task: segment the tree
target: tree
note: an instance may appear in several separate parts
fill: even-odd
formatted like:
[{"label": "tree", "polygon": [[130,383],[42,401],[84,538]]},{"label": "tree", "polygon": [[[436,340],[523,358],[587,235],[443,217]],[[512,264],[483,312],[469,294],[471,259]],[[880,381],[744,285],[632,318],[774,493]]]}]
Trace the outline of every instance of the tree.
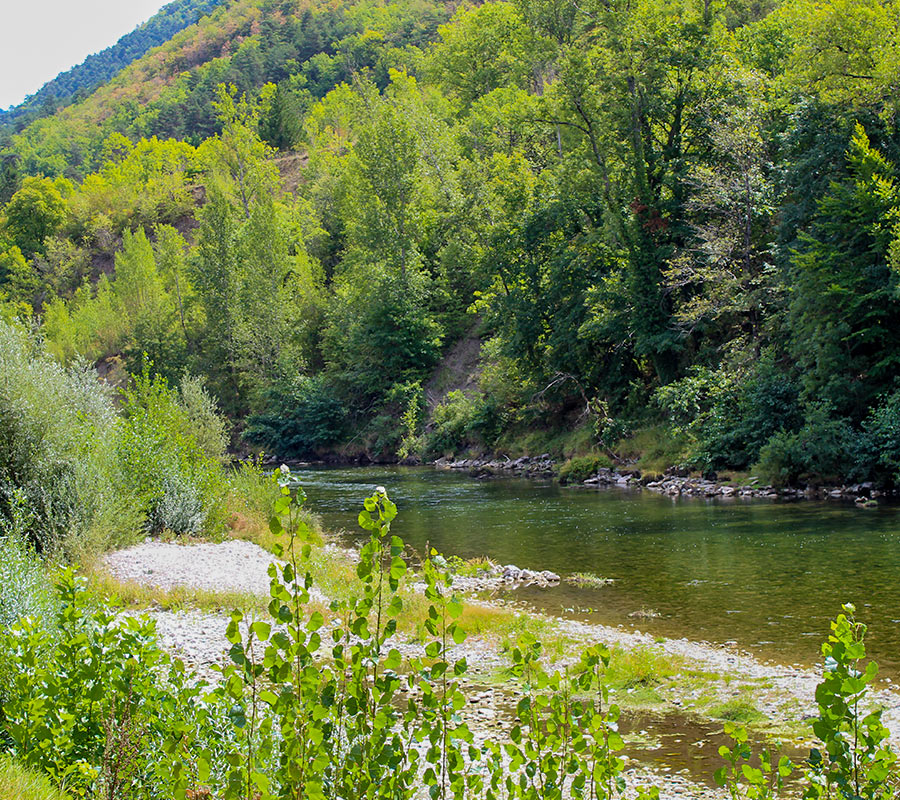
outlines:
[{"label": "tree", "polygon": [[21,188],[14,194],[4,210],[5,219],[4,228],[7,235],[26,257],[44,253],[44,243],[47,238],[58,231],[66,220],[67,206],[66,198],[71,194],[72,186],[70,182],[64,179],[53,180],[39,177],[26,177],[22,182]]},{"label": "tree", "polygon": [[804,391],[810,399],[830,401],[837,414],[860,421],[879,388],[891,384],[900,369],[900,345],[895,334],[900,324],[899,275],[888,264],[888,253],[900,215],[900,190],[894,166],[873,148],[864,129],[858,124],[847,151],[849,177],[832,185],[830,192],[819,202],[819,212],[792,261],[793,290],[789,312],[793,336],[792,349],[803,374]]}]

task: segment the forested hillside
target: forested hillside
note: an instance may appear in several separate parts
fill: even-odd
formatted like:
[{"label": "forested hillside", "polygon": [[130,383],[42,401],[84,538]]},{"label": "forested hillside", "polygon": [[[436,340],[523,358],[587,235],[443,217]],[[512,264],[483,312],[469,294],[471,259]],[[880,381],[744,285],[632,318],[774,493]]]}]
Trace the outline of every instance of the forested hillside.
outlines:
[{"label": "forested hillside", "polygon": [[[635,460],[642,469],[752,470],[769,482],[896,481],[900,472],[900,210],[898,106],[900,91],[900,1],[866,0],[760,2],[692,0],[521,0],[457,6],[422,0],[323,2],[233,0],[130,65],[88,97],[9,136],[3,153],[0,282],[6,316],[31,318],[63,364],[87,358],[111,381],[149,369],[175,382],[186,372],[199,375],[236,424],[234,446],[298,457],[329,453],[391,460],[465,451],[538,452]],[[460,352],[478,352],[477,367],[459,375]]]},{"label": "forested hillside", "polygon": [[94,89],[154,47],[166,42],[176,33],[195,22],[222,2],[222,0],[175,0],[165,6],[150,19],[119,39],[117,43],[98,53],[88,56],[84,62],[57,76],[20,104],[0,113],[0,125],[14,125],[20,128],[36,118],[52,114],[56,109],[88,96]]}]

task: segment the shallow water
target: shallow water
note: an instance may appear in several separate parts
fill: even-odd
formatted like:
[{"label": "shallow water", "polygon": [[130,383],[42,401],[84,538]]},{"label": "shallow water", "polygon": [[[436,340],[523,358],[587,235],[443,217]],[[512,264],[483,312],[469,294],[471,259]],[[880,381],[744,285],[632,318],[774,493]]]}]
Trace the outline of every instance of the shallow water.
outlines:
[{"label": "shallow water", "polygon": [[[384,485],[400,511],[393,530],[422,552],[428,544],[446,553],[467,557],[487,555],[500,562],[560,573],[589,572],[615,581],[601,589],[578,588],[564,583],[552,589],[520,589],[514,594],[546,610],[609,624],[620,624],[657,634],[723,643],[732,641],[762,657],[785,663],[814,664],[831,618],[844,602],[855,602],[860,620],[869,624],[868,648],[886,675],[900,676],[900,508],[861,509],[841,503],[674,499],[648,492],[562,487],[550,482],[515,479],[476,480],[462,474],[428,468],[370,467],[346,469],[306,469],[299,472],[311,509],[321,514],[327,527],[357,535],[356,517],[363,498],[378,485]],[[659,616],[629,616],[649,611]]]}]

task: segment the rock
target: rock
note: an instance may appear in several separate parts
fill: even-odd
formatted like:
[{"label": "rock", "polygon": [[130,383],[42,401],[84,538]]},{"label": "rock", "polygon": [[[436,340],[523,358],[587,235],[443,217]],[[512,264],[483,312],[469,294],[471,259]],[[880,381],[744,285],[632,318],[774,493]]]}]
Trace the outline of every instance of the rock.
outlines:
[{"label": "rock", "polygon": [[557,583],[561,580],[559,575],[551,571],[545,570],[540,573],[540,576],[546,581],[550,583]]}]

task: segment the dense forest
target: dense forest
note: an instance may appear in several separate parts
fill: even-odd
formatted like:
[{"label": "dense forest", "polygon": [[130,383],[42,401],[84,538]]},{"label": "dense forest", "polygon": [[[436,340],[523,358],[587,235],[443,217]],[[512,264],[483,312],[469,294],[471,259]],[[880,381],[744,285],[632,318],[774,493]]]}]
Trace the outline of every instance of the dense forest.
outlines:
[{"label": "dense forest", "polygon": [[88,56],[84,62],[57,76],[19,104],[4,111],[0,109],[0,124],[20,128],[37,118],[51,114],[58,108],[84,98],[99,86],[152,48],[166,42],[176,33],[193,24],[202,16],[220,4],[222,0],[173,0],[150,19],[119,39],[117,43],[96,54]]},{"label": "dense forest", "polygon": [[66,366],[86,360],[114,384],[130,375],[198,376],[233,423],[232,448],[306,457],[326,454],[391,460],[465,452],[592,454],[635,462],[644,470],[752,471],[768,482],[895,481],[900,473],[900,296],[900,131],[900,3],[860,0],[759,2],[518,0],[459,6],[421,0],[320,3],[291,0],[233,0],[131,64],[89,96],[6,137],[0,186],[0,288],[5,316],[35,327],[51,355]]}]

